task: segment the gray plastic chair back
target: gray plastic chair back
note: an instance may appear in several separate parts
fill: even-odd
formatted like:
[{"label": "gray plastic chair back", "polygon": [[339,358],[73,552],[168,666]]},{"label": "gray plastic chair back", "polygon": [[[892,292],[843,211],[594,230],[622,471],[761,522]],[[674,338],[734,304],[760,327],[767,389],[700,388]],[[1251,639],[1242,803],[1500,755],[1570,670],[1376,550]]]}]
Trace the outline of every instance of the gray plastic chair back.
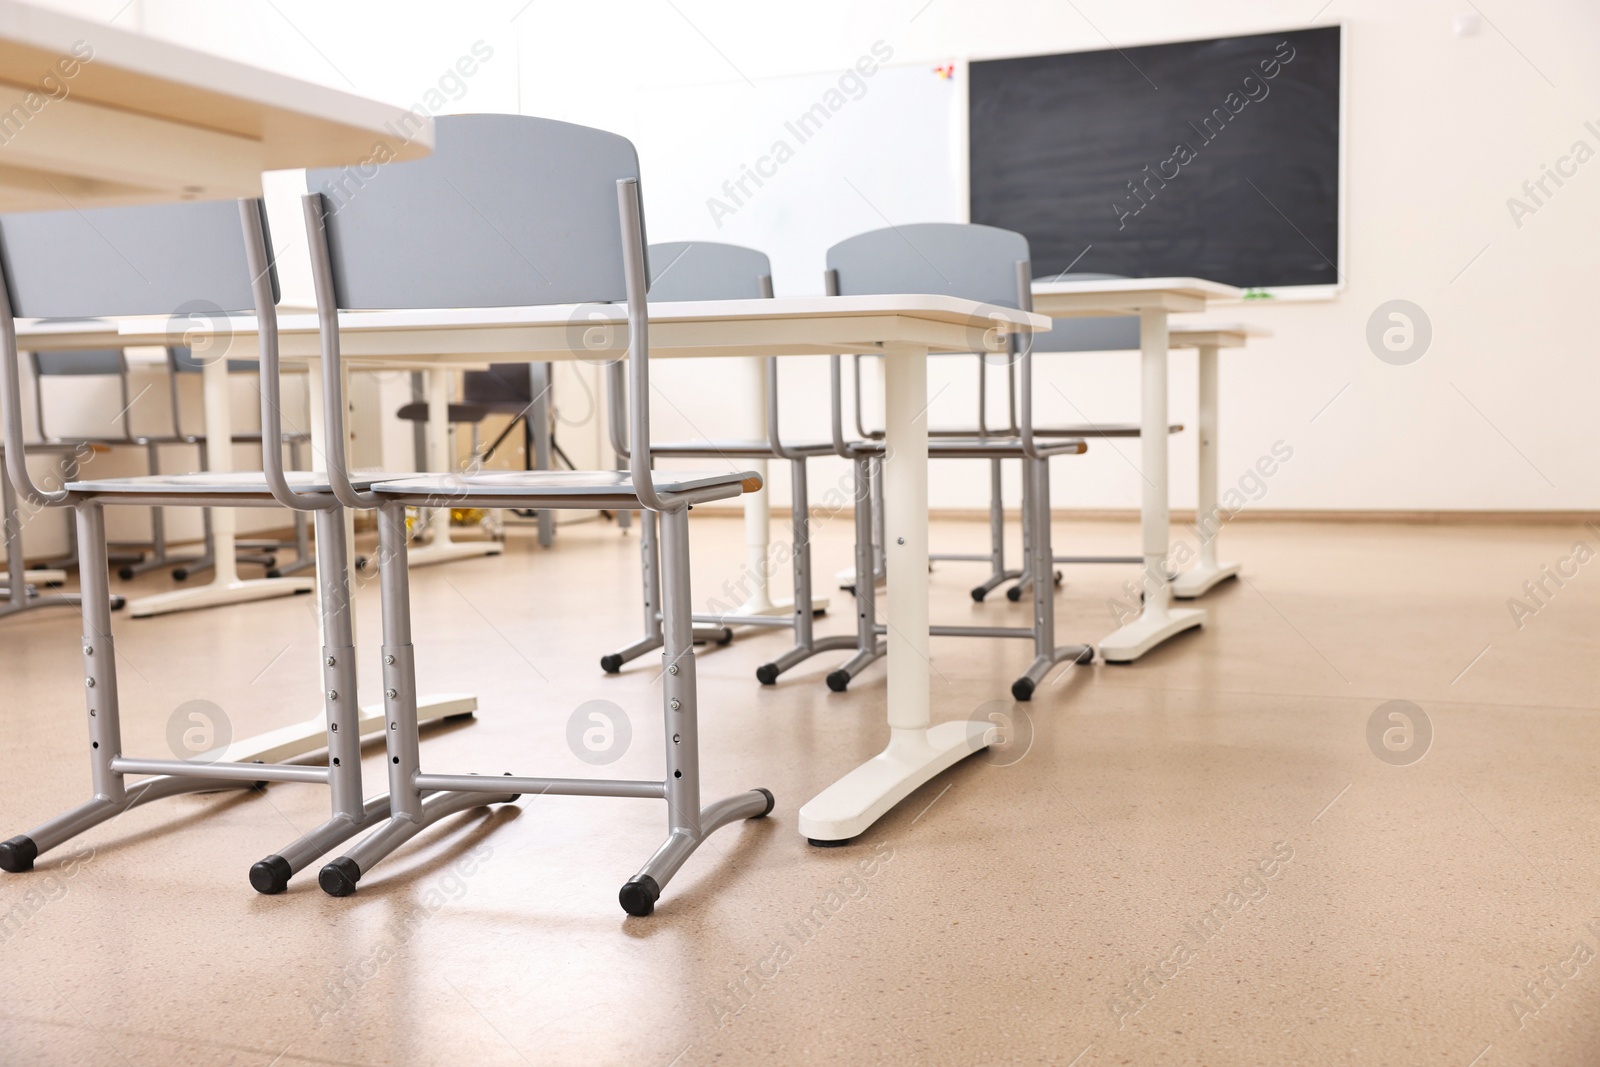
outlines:
[{"label": "gray plastic chair back", "polygon": [[652,276],[649,296],[651,300],[664,302],[710,300],[758,299],[766,296],[761,279],[770,278],[771,268],[768,256],[757,250],[735,245],[710,242],[669,242],[650,245],[648,250]]},{"label": "gray plastic chair back", "polygon": [[[1034,352],[1063,352],[1136,350],[1140,348],[1140,320],[1138,316],[1114,316],[1110,317],[1054,319],[1051,331],[1034,334],[1033,348]],[[1061,281],[1116,280],[1126,276],[1102,273],[1083,272],[1052,275],[1046,280]]]},{"label": "gray plastic chair back", "polygon": [[939,294],[985,302],[998,307],[1019,308],[1016,263],[1031,261],[1027,237],[1011,231],[975,224],[926,223],[886,228],[854,236],[831,247],[826,254],[826,267],[837,274],[839,295]]},{"label": "gray plastic chair back", "polygon": [[[236,200],[231,200],[0,215],[0,247],[13,316],[43,318],[69,318],[159,315],[191,315],[202,318],[224,312],[247,312],[255,310]],[[275,274],[272,293],[279,294]]]},{"label": "gray plastic chair back", "polygon": [[123,350],[118,348],[104,348],[31,353],[36,375],[40,377],[99,376],[122,376],[126,371],[126,364]]},{"label": "gray plastic chair back", "polygon": [[[198,374],[204,370],[204,362],[195,356],[189,346],[168,346],[167,350],[172,371],[178,374]],[[227,364],[228,373],[256,373],[259,369],[259,364],[249,360],[229,360]]]},{"label": "gray plastic chair back", "polygon": [[461,115],[435,119],[435,151],[424,159],[382,166],[369,179],[353,168],[312,170],[307,173],[307,190],[324,195],[335,301],[340,309],[464,308],[625,301],[622,241],[596,241],[594,235],[620,233],[616,181],[639,176],[637,153],[626,138],[595,129],[547,119],[510,115]]}]

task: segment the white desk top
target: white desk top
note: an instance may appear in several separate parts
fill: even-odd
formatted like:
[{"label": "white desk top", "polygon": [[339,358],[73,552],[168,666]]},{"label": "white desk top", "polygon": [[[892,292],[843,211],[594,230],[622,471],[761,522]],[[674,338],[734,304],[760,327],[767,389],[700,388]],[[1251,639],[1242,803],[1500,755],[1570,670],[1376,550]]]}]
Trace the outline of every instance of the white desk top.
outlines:
[{"label": "white desk top", "polygon": [[1171,312],[1196,312],[1204,310],[1209,302],[1243,300],[1244,289],[1198,278],[1172,277],[1171,278],[1035,281],[1032,288],[1034,311],[1054,317],[1097,317],[1109,314],[1131,314],[1147,308],[1163,308]]},{"label": "white desk top", "polygon": [[418,158],[432,150],[433,126],[402,109],[112,27],[7,0],[0,3],[0,134],[0,212],[259,195],[262,170],[354,164],[371,159],[383,144],[383,158]]},{"label": "white desk top", "polygon": [[[887,352],[900,343],[940,351],[1002,350],[998,322],[1013,330],[1049,330],[1049,317],[938,295],[886,295],[659,303],[650,305],[651,357],[745,356]],[[341,314],[341,356],[354,362],[415,363],[590,359],[609,361],[627,353],[626,309],[621,305],[591,304],[509,308],[348,312]],[[320,348],[315,315],[293,314],[279,317],[280,352],[286,360],[317,356]],[[160,320],[125,320],[118,325],[124,345],[176,343],[181,324]],[[217,323],[217,332],[229,334],[228,358],[256,358],[254,316],[241,316]],[[198,337],[192,325],[187,336]]]}]

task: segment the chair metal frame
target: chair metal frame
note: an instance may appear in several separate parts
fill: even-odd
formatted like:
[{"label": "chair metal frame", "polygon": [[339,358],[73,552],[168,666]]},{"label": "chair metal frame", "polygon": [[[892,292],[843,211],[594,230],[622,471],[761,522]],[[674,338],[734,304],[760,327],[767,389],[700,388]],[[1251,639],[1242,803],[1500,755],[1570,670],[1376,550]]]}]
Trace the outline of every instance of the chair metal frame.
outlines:
[{"label": "chair metal frame", "polygon": [[[82,651],[93,797],[0,845],[0,870],[15,873],[31,870],[40,855],[136,806],[174,795],[265,786],[269,782],[316,783],[329,788],[332,812],[328,820],[250,870],[250,882],[260,893],[281,893],[294,872],[388,814],[387,797],[365,802],[361,785],[359,712],[342,511],[336,498],[327,493],[294,500],[316,514],[328,765],[142,758],[124,755],[120,725],[116,655],[112,631],[104,511],[108,505],[278,507],[277,486],[246,475],[157,476],[68,483],[62,490],[46,492],[33,483],[23,459],[17,342],[13,310],[17,253],[7,220],[0,218],[0,240],[7,254],[0,258],[0,409],[9,478],[31,507],[73,507],[81,552]],[[258,198],[237,203],[251,283],[249,307],[258,317],[263,349],[276,344],[276,281],[265,230],[265,207]],[[144,226],[173,227],[176,209],[210,206],[187,204],[96,210],[103,226],[109,212],[168,212],[144,219]],[[276,429],[278,392],[264,383],[261,398],[263,426]],[[34,219],[27,225],[47,227],[51,221]],[[128,776],[152,776],[129,786]],[[35,229],[27,239],[37,244],[41,232]],[[271,448],[264,454],[282,460]]]},{"label": "chair metal frame", "polygon": [[[1017,458],[1023,462],[1025,491],[1030,506],[1024,511],[1027,572],[1051,573],[1053,555],[1050,522],[1049,459],[1055,455],[1082,454],[1088,447],[1080,438],[1060,438],[1047,443],[1036,439],[1033,424],[1033,355],[1030,335],[1010,335],[1020,375],[1019,427],[1015,438],[986,436],[962,439],[946,433],[930,434],[930,460],[956,458],[987,459]],[[865,667],[884,654],[885,644],[877,639],[887,628],[876,621],[876,584],[859,579],[873,570],[874,534],[872,498],[872,465],[880,462],[884,441],[868,437],[849,442],[844,437],[841,356],[830,356],[830,385],[834,452],[854,463],[856,487],[855,536],[857,630],[855,655],[828,676],[829,689],[843,692]],[[1056,645],[1053,589],[1041,583],[1031,585],[1033,612],[1029,628],[933,624],[930,635],[1033,640],[1035,656],[1024,674],[1013,682],[1010,692],[1017,701],[1028,701],[1051,670],[1061,662],[1092,663],[1095,649],[1089,644]],[[1031,263],[1025,259],[1013,261],[1016,282],[1016,306],[1031,311]],[[828,296],[842,293],[839,270],[831,265],[824,275]],[[913,239],[904,232],[918,227],[899,227],[892,230],[903,243]],[[1011,235],[1020,249],[1027,248],[1022,235]],[[931,228],[960,227],[955,224],[923,224]],[[834,261],[837,245],[828,251],[830,264]],[[984,294],[957,294],[980,299]],[[855,291],[873,291],[872,285]]]},{"label": "chair metal frame", "polygon": [[[734,626],[793,629],[794,645],[775,659],[756,667],[756,679],[763,685],[775,685],[780,675],[816,654],[855,648],[856,638],[848,635],[817,637],[813,620],[819,615],[813,594],[808,460],[831,452],[830,444],[794,445],[781,440],[778,357],[768,356],[766,360],[765,418],[767,439],[720,446],[713,442],[650,443],[650,458],[729,459],[730,450],[744,456],[788,462],[791,474],[791,515],[793,604],[788,616],[697,612],[693,617],[697,641],[727,644]],[[629,660],[661,646],[659,571],[655,556],[653,515],[643,516],[641,543],[643,563],[645,637],[621,650],[602,657],[601,669],[614,674]],[[672,291],[672,299],[725,299],[751,281],[761,299],[774,297],[769,266],[754,277],[719,277],[702,280],[706,290],[679,280]],[[625,420],[620,366],[615,364],[608,383],[613,449],[621,457],[629,457],[628,444],[619,431]],[[766,256],[753,249],[702,242],[686,242],[680,258],[693,247],[711,247],[719,253],[738,252],[737,258],[766,261]],[[658,257],[677,251],[680,243],[652,246],[651,254]],[[651,291],[659,292],[656,278]]]},{"label": "chair metal frame", "polygon": [[[427,475],[378,483],[364,493],[350,483],[342,450],[334,448],[328,462],[331,489],[347,507],[377,508],[383,629],[382,667],[392,815],[377,830],[322,868],[318,881],[331,896],[348,896],[380,860],[441,818],[482,804],[511,802],[523,793],[664,799],[668,807],[667,839],[619,892],[619,902],[630,915],[649,916],[667,883],[711,832],[735,820],[764,817],[774,806],[771,792],[756,788],[704,805],[700,803],[697,692],[689,593],[688,508],[696,503],[729,498],[760,487],[754,474],[716,475],[657,486],[645,448],[634,449],[627,472],[492,472]],[[417,696],[404,519],[407,506],[440,506],[442,499],[461,506],[559,508],[640,507],[660,517],[663,595],[663,711],[666,763],[665,779],[640,781],[427,773],[421,769],[417,729]],[[439,119],[434,155],[387,172],[331,214],[322,187],[337,189],[338,171],[310,172],[303,205],[317,303],[328,441],[344,441],[341,396],[339,312],[346,303],[365,306],[351,291],[384,294],[389,306],[420,299],[432,306],[470,294],[374,280],[366,291],[335,269],[333,245],[349,257],[366,211],[418,211],[433,167],[457,166],[453,139],[465,142],[464,163],[479,166],[472,144],[514,145],[523,130],[533,133],[541,153],[561,155],[566,182],[601,181],[600,173],[624,171],[614,184],[620,231],[622,293],[593,293],[602,297],[625,296],[628,315],[631,436],[636,442],[649,442],[648,279],[636,153],[623,138],[570,124],[519,116],[474,115]],[[566,304],[593,271],[563,260],[573,275],[553,290],[570,298],[543,302]],[[401,181],[394,199],[381,200],[384,179]],[[502,303],[494,292],[485,290],[482,306]],[[278,363],[263,345],[263,368]],[[441,220],[428,219],[424,228],[437,234]],[[516,245],[498,226],[498,241]],[[541,208],[530,227],[543,223]],[[525,200],[516,206],[534,215]]]}]

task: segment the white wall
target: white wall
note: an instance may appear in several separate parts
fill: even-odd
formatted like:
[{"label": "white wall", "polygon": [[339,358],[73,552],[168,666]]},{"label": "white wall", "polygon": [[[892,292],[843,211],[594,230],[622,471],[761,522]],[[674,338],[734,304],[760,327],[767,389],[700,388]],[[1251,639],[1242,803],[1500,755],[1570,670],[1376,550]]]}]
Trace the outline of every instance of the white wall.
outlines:
[{"label": "white wall", "polygon": [[[1600,7],[1587,0],[1478,5],[1493,20],[1465,38],[1452,33],[1452,16],[1475,11],[1467,0],[1246,0],[1118,2],[1114,0],[910,0],[759,5],[744,0],[428,3],[135,0],[117,23],[404,104],[415,103],[475,40],[489,41],[497,54],[444,110],[520,110],[615,129],[643,145],[647,206],[654,174],[673,174],[749,133],[651,104],[664,86],[710,85],[733,103],[769,78],[846,69],[881,39],[907,64],[1289,29],[1341,20],[1349,27],[1347,289],[1333,302],[1228,309],[1217,314],[1268,326],[1276,337],[1224,358],[1222,472],[1231,481],[1280,439],[1295,455],[1269,483],[1263,509],[1568,509],[1600,507],[1600,482],[1591,471],[1600,436],[1593,413],[1600,388],[1586,292],[1599,260],[1600,162],[1589,163],[1519,228],[1506,201],[1581,138],[1599,152],[1600,76],[1592,57],[1600,37]],[[1090,418],[1127,421],[1137,413],[1137,373],[1128,355],[1065,357],[1048,373]],[[1096,445],[1088,457],[1059,461],[1076,476],[1060,479],[1059,506],[1134,507],[1138,503],[1137,448]],[[1366,321],[1377,306],[1399,297],[1419,303],[1433,323],[1432,349],[1415,365],[1381,363],[1366,346]],[[704,377],[682,366],[660,372],[659,436],[716,426],[734,399],[704,390]],[[796,434],[820,433],[824,367],[813,359],[788,370],[787,422]],[[980,507],[985,493],[982,466],[948,470],[933,485],[934,507]],[[782,214],[793,199],[784,184],[820,180],[795,164],[743,208],[736,223]],[[738,227],[661,208],[682,226],[652,239],[738,239]],[[1174,356],[1173,417],[1193,420],[1193,354]],[[1173,441],[1176,503],[1193,503],[1193,433]],[[923,221],[928,209],[913,196],[880,195],[873,206],[890,223]],[[279,237],[293,233],[292,177],[271,187]],[[817,218],[816,233],[831,239],[883,221]],[[57,5],[108,18],[123,0],[61,0]],[[922,146],[908,139],[882,143],[882,161],[920,157]],[[934,404],[934,422],[956,418],[959,386]],[[290,274],[289,296],[304,299],[303,275]],[[818,291],[799,274],[786,291]]]}]

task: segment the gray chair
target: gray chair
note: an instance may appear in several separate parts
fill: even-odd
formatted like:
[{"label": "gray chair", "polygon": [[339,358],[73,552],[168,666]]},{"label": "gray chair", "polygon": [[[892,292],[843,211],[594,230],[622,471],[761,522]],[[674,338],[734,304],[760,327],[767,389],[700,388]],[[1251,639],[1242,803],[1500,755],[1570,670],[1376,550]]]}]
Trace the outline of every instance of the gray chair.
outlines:
[{"label": "gray chair", "polygon": [[[933,223],[886,228],[851,237],[827,250],[825,284],[830,295],[927,293],[960,297],[1008,309],[1030,308],[1030,251],[1023,235],[987,226]],[[1024,335],[1017,356],[1020,377],[1019,430],[1017,437],[962,437],[930,435],[929,460],[954,459],[1018,460],[1023,462],[1029,506],[1026,510],[1029,569],[1034,574],[1050,573],[1052,560],[1048,461],[1052,456],[1083,453],[1086,443],[1077,438],[1035,439],[1032,423],[1033,389],[1031,335]],[[841,692],[866,665],[882,654],[876,636],[884,630],[875,620],[875,583],[861,579],[873,571],[870,467],[883,459],[886,444],[880,437],[846,441],[843,430],[840,357],[831,358],[833,436],[836,453],[854,461],[857,481],[856,548],[857,655],[828,677],[829,687]],[[1033,640],[1036,658],[1010,689],[1016,700],[1026,701],[1058,662],[1090,663],[1095,653],[1087,644],[1056,646],[1053,591],[1047,583],[1033,583],[1033,624],[1027,628],[932,625],[933,636],[1012,638]]]},{"label": "gray chair", "polygon": [[[793,628],[795,645],[774,660],[759,666],[755,674],[760,684],[773,685],[782,673],[817,653],[854,648],[854,636],[816,637],[813,608],[807,459],[832,454],[831,442],[785,443],[780,432],[778,359],[767,357],[766,403],[766,440],[708,440],[650,443],[650,457],[721,460],[733,468],[740,459],[772,459],[789,462],[791,474],[793,607],[789,617],[696,614],[693,622],[708,628],[695,631],[698,640],[726,643],[732,624]],[[771,298],[772,294],[769,257],[754,249],[710,242],[675,242],[650,245],[649,254],[653,274],[649,297],[656,302]],[[641,535],[646,633],[643,639],[601,659],[605,671],[618,672],[625,662],[661,646],[660,595],[653,513],[645,512]],[[620,381],[613,380],[610,391],[615,403],[621,400]],[[612,445],[619,455],[628,456],[626,442],[617,439]],[[613,410],[612,427],[620,427],[622,421]],[[620,379],[620,365],[615,365],[613,379]]]},{"label": "gray chair", "polygon": [[[258,199],[14,215],[0,217],[0,412],[10,479],[29,506],[74,508],[82,561],[83,657],[92,799],[0,844],[0,871],[27,872],[41,854],[135,806],[172,795],[256,786],[270,781],[326,784],[331,793],[331,818],[249,872],[259,892],[281,892],[295,871],[389,813],[386,800],[364,802],[361,785],[356,679],[342,512],[325,479],[309,473],[291,476],[304,495],[285,500],[282,485],[258,471],[76,480],[51,493],[34,484],[24,463],[15,315],[41,317],[169,315],[188,302],[200,301],[224,312],[254,312],[261,320],[263,348],[275,341],[276,278],[267,250],[264,208]],[[322,654],[329,766],[290,766],[221,760],[222,752],[205,753],[200,760],[133,757],[124,753],[119,717],[117,667],[110,617],[104,510],[108,506],[277,507],[281,501],[314,510],[321,583]],[[278,389],[263,380],[262,421],[270,440],[278,438]],[[151,776],[130,786],[129,776]]]},{"label": "gray chair", "polygon": [[[736,819],[764,817],[773,807],[772,794],[756,788],[701,807],[695,669],[691,636],[687,507],[736,496],[761,484],[751,472],[654,475],[649,467],[649,358],[644,227],[638,196],[638,163],[632,144],[619,136],[562,122],[510,115],[470,115],[437,119],[435,152],[423,160],[386,166],[351,197],[341,186],[344,171],[311,171],[304,204],[329,396],[339,396],[339,312],[344,309],[473,308],[626,301],[628,313],[632,456],[628,472],[467,471],[382,480],[366,492],[349,482],[339,450],[330,455],[330,482],[346,506],[378,508],[385,697],[392,817],[378,830],[322,869],[319,883],[333,896],[349,895],[378,862],[429,825],[456,811],[525,793],[665,799],[668,817],[667,840],[618,894],[622,907],[633,916],[649,915],[666,883],[711,832]],[[660,515],[665,673],[662,694],[667,774],[664,780],[629,781],[427,773],[420,768],[405,519],[407,506],[645,509]],[[326,404],[328,441],[343,441],[342,404]]]},{"label": "gray chair", "polygon": [[[81,605],[80,595],[70,593],[45,593],[28,580],[22,533],[24,515],[14,487],[6,471],[0,469],[0,505],[3,509],[3,535],[7,558],[5,574],[0,586],[0,619],[42,608]],[[87,442],[76,444],[31,444],[26,446],[26,455],[44,454],[56,457],[66,477],[72,477],[78,463],[92,454],[93,448]],[[123,596],[110,596],[111,610],[121,609],[125,603]],[[0,446],[0,468],[5,466],[4,448]],[[59,580],[48,584],[59,585]]]}]

